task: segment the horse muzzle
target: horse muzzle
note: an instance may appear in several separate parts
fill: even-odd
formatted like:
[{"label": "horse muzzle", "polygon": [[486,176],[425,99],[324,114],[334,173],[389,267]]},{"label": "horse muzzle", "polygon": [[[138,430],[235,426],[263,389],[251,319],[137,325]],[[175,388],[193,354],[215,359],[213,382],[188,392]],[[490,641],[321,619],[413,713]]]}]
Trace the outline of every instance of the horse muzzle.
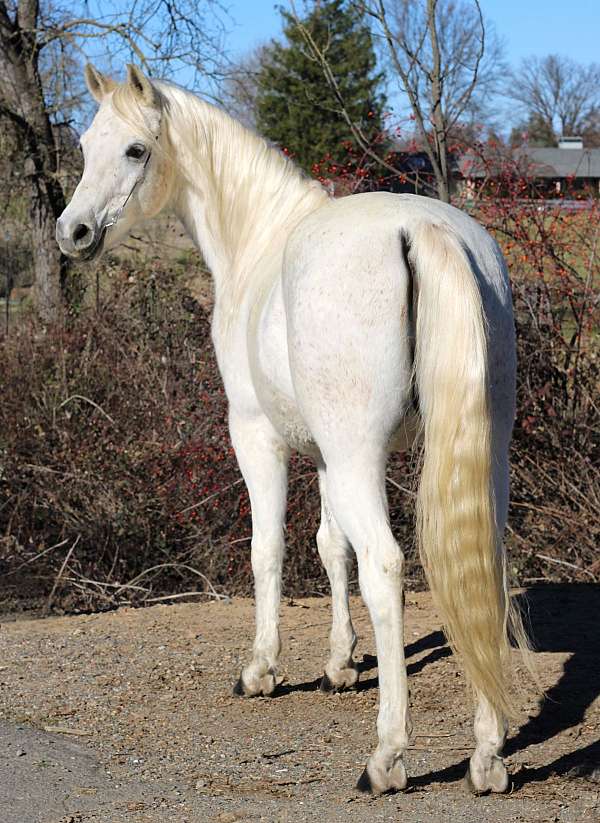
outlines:
[{"label": "horse muzzle", "polygon": [[63,254],[72,258],[88,261],[99,257],[103,249],[106,231],[106,227],[97,226],[93,221],[66,220],[64,214],[57,220],[56,229],[56,240]]}]

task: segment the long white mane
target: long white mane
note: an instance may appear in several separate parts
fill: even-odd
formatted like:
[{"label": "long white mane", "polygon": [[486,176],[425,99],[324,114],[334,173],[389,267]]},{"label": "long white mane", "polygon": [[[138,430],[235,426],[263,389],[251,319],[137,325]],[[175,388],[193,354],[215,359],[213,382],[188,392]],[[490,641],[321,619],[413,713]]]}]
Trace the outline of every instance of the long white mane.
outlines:
[{"label": "long white mane", "polygon": [[[329,196],[318,182],[307,178],[293,162],[264,139],[245,127],[222,110],[174,84],[162,81],[152,81],[162,110],[161,129],[167,139],[161,143],[187,184],[200,196],[205,206],[206,237],[200,239],[207,261],[215,274],[217,269],[232,310],[241,305],[249,289],[263,294],[277,272],[277,267],[288,234],[300,219],[323,203]],[[115,88],[111,102],[117,114],[138,128],[145,129],[143,109],[127,83]]]}]

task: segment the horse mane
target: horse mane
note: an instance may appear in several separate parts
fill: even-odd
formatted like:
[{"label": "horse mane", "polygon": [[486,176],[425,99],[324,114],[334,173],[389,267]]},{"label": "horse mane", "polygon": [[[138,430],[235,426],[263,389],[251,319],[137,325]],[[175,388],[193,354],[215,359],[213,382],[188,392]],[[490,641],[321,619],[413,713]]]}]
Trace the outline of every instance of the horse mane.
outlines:
[{"label": "horse mane", "polygon": [[[152,80],[161,117],[161,132],[165,131],[167,139],[159,150],[166,151],[190,186],[201,192],[207,203],[206,220],[213,247],[221,249],[225,259],[218,260],[218,265],[227,272],[223,285],[228,292],[231,311],[239,307],[250,289],[265,294],[281,269],[277,265],[288,235],[299,220],[322,204],[330,196],[319,183],[306,177],[299,167],[274,146],[223,111],[192,93],[170,82]],[[148,127],[144,111],[130,84],[118,85],[112,96],[112,105],[118,115],[154,141],[155,136]],[[185,165],[178,158],[182,151],[186,154]]]}]

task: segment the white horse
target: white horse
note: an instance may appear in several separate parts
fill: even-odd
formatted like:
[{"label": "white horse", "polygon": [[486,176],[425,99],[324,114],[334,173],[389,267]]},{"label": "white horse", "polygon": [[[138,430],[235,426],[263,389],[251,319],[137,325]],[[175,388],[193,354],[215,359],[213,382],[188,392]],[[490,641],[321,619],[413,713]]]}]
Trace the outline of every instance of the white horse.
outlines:
[{"label": "white horse", "polygon": [[390,449],[406,450],[417,436],[423,438],[424,458],[418,498],[418,535],[424,565],[451,644],[460,655],[477,697],[474,752],[467,777],[475,792],[505,791],[509,782],[501,755],[512,705],[506,668],[509,652],[508,627],[512,619],[502,542],[508,503],[508,449],[514,413],[515,350],[510,291],[505,263],[495,242],[474,220],[451,206],[418,196],[375,193],[332,199],[318,183],[307,179],[279,152],[218,109],[174,85],[149,79],[132,65],[120,86],[88,65],[86,83],[101,107],[80,142],[86,159],[82,179],[57,225],[57,239],[64,254],[89,261],[120,242],[141,219],[171,207],[202,251],[215,279],[213,340],[228,399],[231,438],[251,498],[253,531],[251,555],[256,597],[256,634],[251,661],[242,670],[235,692],[249,696],[271,694],[279,682],[279,615],[288,457],[292,448],[314,457],[318,470],[323,511],[316,542],[332,588],[331,650],[322,685],[325,690],[352,687],[358,679],[353,655],[356,639],[349,613],[347,567],[351,545],[358,561],[361,590],[374,626],[379,672],[378,744],[359,781],[360,788],[378,793],[407,786],[403,755],[411,735],[403,641],[403,553],[390,531],[385,488],[385,462]]}]

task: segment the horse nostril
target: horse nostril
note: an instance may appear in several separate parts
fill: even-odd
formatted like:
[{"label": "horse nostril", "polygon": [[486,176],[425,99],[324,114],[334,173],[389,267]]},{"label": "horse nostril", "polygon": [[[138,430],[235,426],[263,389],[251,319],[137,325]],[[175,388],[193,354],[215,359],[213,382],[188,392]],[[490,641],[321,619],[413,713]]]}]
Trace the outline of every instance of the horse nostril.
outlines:
[{"label": "horse nostril", "polygon": [[83,224],[79,224],[76,228],[73,234],[73,240],[76,244],[80,244],[82,240],[86,239],[87,236],[91,234],[90,229],[87,225]]}]

